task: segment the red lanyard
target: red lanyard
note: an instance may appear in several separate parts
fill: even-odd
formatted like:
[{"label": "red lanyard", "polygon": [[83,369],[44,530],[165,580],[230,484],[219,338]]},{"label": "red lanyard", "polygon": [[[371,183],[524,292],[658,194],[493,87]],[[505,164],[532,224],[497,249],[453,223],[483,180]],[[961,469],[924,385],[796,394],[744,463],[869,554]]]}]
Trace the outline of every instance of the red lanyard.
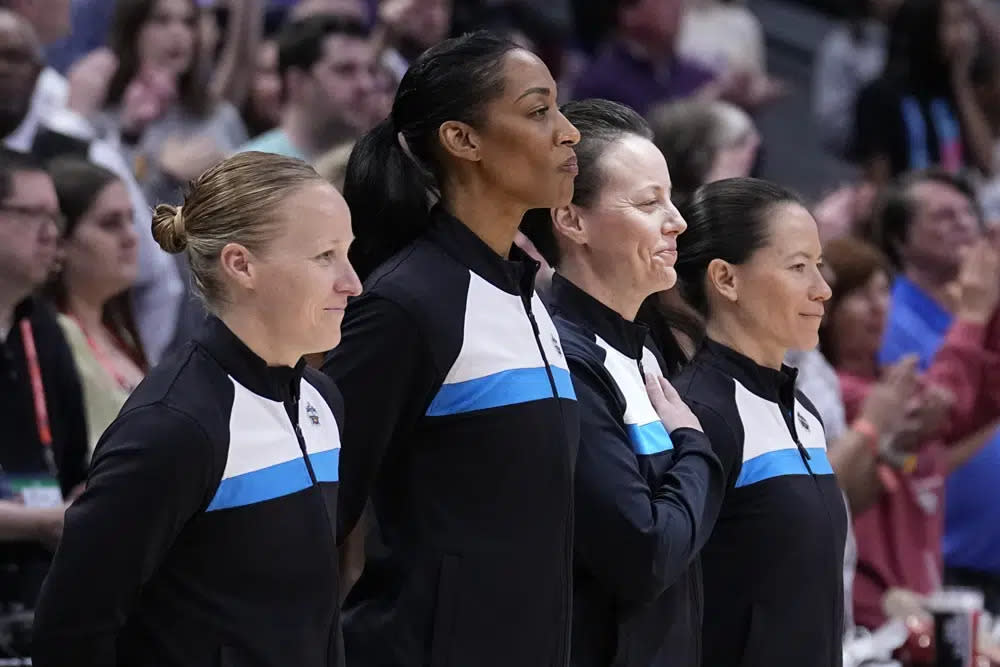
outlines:
[{"label": "red lanyard", "polygon": [[127,392],[131,392],[131,386],[115,367],[83,326],[79,319],[71,313],[68,314],[77,324],[84,336],[96,359],[105,371],[117,384],[120,389]]},{"label": "red lanyard", "polygon": [[21,334],[32,388],[34,406],[39,439],[43,447],[43,454],[46,465],[50,474],[56,477],[57,471],[52,446],[53,441],[47,408],[44,388],[33,331],[29,320],[25,318],[20,321]]}]

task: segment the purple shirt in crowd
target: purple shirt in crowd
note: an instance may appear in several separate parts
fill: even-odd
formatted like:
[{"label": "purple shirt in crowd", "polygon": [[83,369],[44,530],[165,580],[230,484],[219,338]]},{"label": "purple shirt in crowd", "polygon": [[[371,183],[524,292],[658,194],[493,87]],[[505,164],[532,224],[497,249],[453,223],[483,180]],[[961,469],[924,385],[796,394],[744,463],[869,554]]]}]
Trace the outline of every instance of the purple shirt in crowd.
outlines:
[{"label": "purple shirt in crowd", "polygon": [[602,98],[626,104],[644,115],[654,104],[682,99],[689,96],[701,87],[715,78],[715,74],[697,63],[677,57],[668,65],[658,66],[633,54],[620,42],[611,42],[602,49],[576,82],[573,93],[574,99]]}]

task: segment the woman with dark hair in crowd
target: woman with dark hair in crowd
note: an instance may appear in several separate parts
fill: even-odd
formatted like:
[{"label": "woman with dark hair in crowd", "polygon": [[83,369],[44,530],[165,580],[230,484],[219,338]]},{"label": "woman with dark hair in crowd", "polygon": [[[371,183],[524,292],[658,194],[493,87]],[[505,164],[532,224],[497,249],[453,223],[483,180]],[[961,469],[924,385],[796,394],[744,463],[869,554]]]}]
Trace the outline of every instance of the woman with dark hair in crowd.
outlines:
[{"label": "woman with dark hair in crowd", "polygon": [[[998,352],[988,349],[988,325],[995,317],[1000,294],[1000,257],[985,239],[968,252],[957,282],[956,319],[905,408],[905,428],[892,437],[880,438],[877,429],[868,426],[880,459],[898,470],[889,478],[882,477],[872,505],[856,514],[854,523],[858,545],[858,565],[854,588],[854,611],[858,624],[875,630],[885,622],[884,599],[889,590],[900,588],[926,595],[937,589],[943,580],[942,543],[944,528],[944,479],[986,445],[997,429],[997,415],[976,405],[998,382],[989,374],[989,358]],[[835,239],[824,246],[825,261],[835,277],[837,289],[820,333],[821,350],[838,372],[848,420],[855,420],[882,372],[878,359],[889,311],[891,271],[889,260],[874,247],[857,239]]]},{"label": "woman with dark hair in crowd", "polygon": [[70,345],[82,381],[91,453],[101,434],[117,415],[128,396],[149,369],[137,332],[131,304],[130,289],[138,273],[137,243],[130,198],[126,187],[113,173],[79,158],[62,158],[50,164],[49,171],[55,185],[66,227],[62,230],[64,259],[59,271],[46,289],[60,313],[60,323]]},{"label": "woman with dark hair in crowd", "polygon": [[115,13],[109,33],[109,46],[120,64],[109,82],[103,112],[94,119],[97,130],[119,140],[149,201],[176,201],[182,185],[246,142],[246,130],[236,108],[213,94],[198,29],[199,9],[196,0],[116,0]]},{"label": "woman with dark hair in crowd", "polygon": [[757,179],[739,178],[719,181],[700,187],[684,212],[689,229],[678,238],[677,270],[686,300],[704,317],[706,338],[689,365],[674,380],[675,387],[699,419],[724,468],[727,480],[725,498],[715,530],[701,553],[704,583],[703,666],[746,665],[777,667],[838,667],[842,664],[843,612],[843,566],[846,526],[845,504],[828,460],[823,425],[814,407],[795,387],[795,371],[782,364],[788,350],[814,348],[829,289],[820,272],[821,250],[816,223],[797,197],[785,188]]},{"label": "woman with dark hair in crowd", "polygon": [[339,449],[344,414],[342,397],[326,375],[305,366],[303,355],[337,346],[347,298],[360,294],[361,285],[348,260],[350,214],[343,198],[306,163],[273,154],[245,152],[223,161],[193,182],[182,207],[160,204],[155,211],[151,232],[166,252],[187,254],[196,291],[211,313],[195,339],[150,372],[137,387],[97,444],[85,491],[66,513],[65,529],[35,613],[33,663],[39,667],[137,665],[184,667],[227,665],[343,667],[335,528]]},{"label": "woman with dark hair in crowd", "polygon": [[891,24],[887,64],[881,77],[861,90],[856,104],[852,155],[865,166],[866,178],[877,184],[884,184],[892,177],[907,171],[936,166],[955,172],[967,166],[975,166],[989,174],[993,166],[993,142],[988,122],[977,100],[971,77],[972,63],[976,52],[977,32],[965,0],[905,0],[896,12]]},{"label": "woman with dark hair in crowd", "polygon": [[648,329],[635,320],[641,303],[651,294],[674,286],[676,242],[686,225],[671,201],[671,178],[664,157],[652,142],[649,126],[631,108],[602,99],[565,104],[561,110],[582,134],[576,149],[580,169],[570,206],[531,211],[521,227],[555,269],[549,302],[573,379],[581,415],[581,437],[576,472],[574,599],[572,666],[577,667],[660,667],[698,664],[700,647],[700,574],[695,556],[712,531],[724,494],[725,480],[722,468],[695,417],[662,375],[659,362],[649,344]]},{"label": "woman with dark hair in crowd", "polygon": [[563,666],[569,650],[574,464],[579,428],[575,394],[556,330],[533,286],[537,265],[511,247],[525,211],[568,205],[578,165],[573,149],[580,135],[558,110],[555,83],[540,58],[488,33],[475,33],[434,46],[414,62],[402,79],[389,117],[358,141],[349,160],[344,191],[354,217],[357,241],[351,256],[366,282],[365,293],[348,307],[342,345],[332,352],[323,368],[341,386],[349,415],[342,454],[339,528],[342,541],[356,528],[370,497],[382,549],[369,551],[362,575],[345,600],[345,645],[351,665],[386,667],[409,665]]}]

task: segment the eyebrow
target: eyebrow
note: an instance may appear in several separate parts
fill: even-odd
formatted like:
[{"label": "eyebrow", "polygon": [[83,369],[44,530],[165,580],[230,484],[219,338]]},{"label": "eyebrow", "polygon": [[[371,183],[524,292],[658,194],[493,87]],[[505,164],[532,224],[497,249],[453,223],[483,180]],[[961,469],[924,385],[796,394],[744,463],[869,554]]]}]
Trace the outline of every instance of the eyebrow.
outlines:
[{"label": "eyebrow", "polygon": [[519,96],[516,101],[522,99],[527,96],[534,94],[538,94],[546,96],[551,96],[551,89],[546,87],[534,87],[528,89]]}]

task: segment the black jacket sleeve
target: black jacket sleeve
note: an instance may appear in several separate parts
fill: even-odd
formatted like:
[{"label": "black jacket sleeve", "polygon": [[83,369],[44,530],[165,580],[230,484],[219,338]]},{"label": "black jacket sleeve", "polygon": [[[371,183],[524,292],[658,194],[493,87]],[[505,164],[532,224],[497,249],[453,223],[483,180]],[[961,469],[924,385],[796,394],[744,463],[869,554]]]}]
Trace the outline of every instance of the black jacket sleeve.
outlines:
[{"label": "black jacket sleeve", "polygon": [[107,431],[96,451],[86,490],[66,512],[64,532],[38,602],[34,624],[34,665],[41,667],[112,667],[116,665],[116,640],[144,583],[152,577],[187,521],[207,504],[221,477],[221,465],[204,430],[188,416],[160,405],[137,408],[118,419]]},{"label": "black jacket sleeve", "polygon": [[576,474],[576,533],[577,555],[583,565],[617,597],[625,602],[642,603],[656,598],[683,574],[712,531],[721,506],[725,486],[722,468],[703,434],[691,429],[679,429],[670,434],[675,446],[675,462],[663,475],[656,488],[650,488],[640,469],[627,433],[616,413],[612,390],[600,373],[586,362],[570,358],[569,363],[581,412],[581,439]]},{"label": "black jacket sleeve", "polygon": [[388,448],[397,435],[413,427],[427,408],[440,378],[420,330],[402,307],[387,299],[366,293],[349,306],[342,327],[342,341],[327,357],[322,370],[335,381],[343,397],[346,417],[340,457],[340,483],[338,493],[338,542],[343,543],[359,520],[371,493],[372,487]]}]

